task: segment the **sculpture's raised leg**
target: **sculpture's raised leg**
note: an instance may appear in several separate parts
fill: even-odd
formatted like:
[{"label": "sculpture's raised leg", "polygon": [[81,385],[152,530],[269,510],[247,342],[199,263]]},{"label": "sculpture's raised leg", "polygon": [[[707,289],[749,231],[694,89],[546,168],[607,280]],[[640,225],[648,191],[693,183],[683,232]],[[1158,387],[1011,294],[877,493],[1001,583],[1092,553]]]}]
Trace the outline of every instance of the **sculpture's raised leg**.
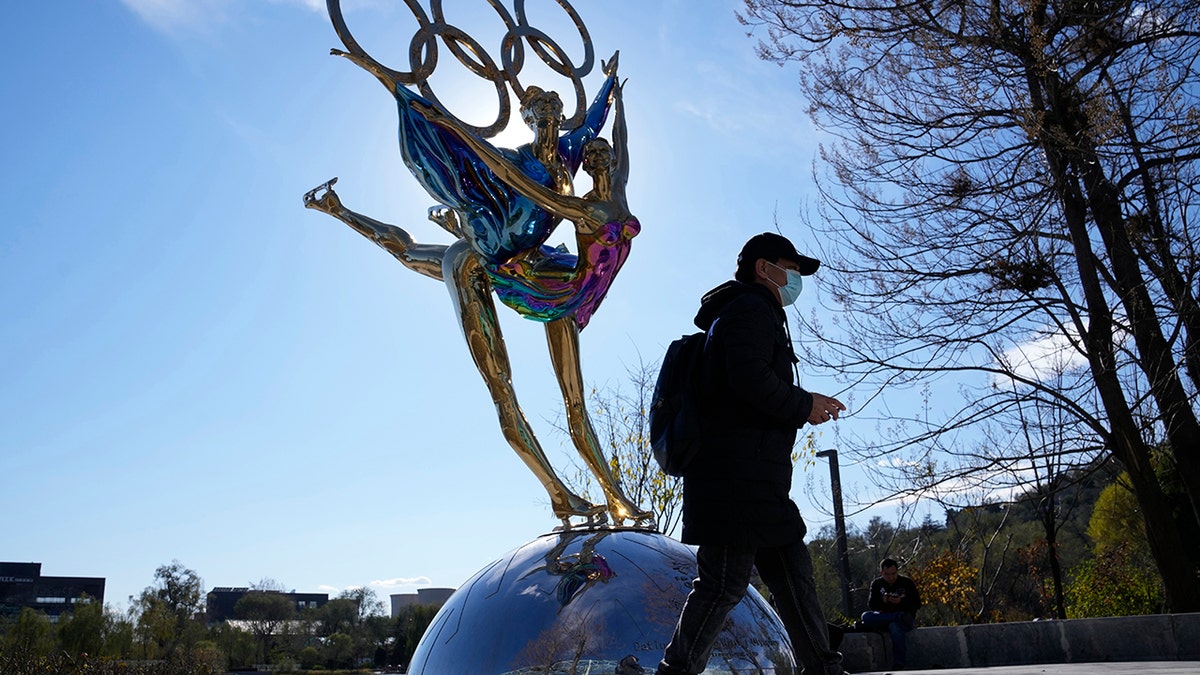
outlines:
[{"label": "sculpture's raised leg", "polygon": [[[374,219],[346,208],[332,187],[338,179],[334,178],[304,194],[304,207],[323,212],[340,220],[387,251],[408,268],[413,271],[438,280],[442,279],[442,263],[447,246],[434,244],[419,244],[403,229]],[[430,219],[434,218],[431,210]]]}]

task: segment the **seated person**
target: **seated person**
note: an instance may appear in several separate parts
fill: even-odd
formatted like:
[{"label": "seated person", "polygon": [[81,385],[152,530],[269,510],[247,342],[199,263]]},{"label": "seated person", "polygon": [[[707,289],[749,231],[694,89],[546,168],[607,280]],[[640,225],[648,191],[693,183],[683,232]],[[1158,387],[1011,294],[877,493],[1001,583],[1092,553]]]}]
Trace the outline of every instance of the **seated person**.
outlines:
[{"label": "seated person", "polygon": [[881,575],[872,582],[869,593],[868,605],[870,610],[861,615],[858,627],[864,630],[886,630],[890,632],[893,647],[894,667],[904,668],[906,660],[906,633],[915,627],[915,615],[921,604],[919,593],[912,579],[898,574],[898,564],[894,559],[886,558],[880,564]]}]

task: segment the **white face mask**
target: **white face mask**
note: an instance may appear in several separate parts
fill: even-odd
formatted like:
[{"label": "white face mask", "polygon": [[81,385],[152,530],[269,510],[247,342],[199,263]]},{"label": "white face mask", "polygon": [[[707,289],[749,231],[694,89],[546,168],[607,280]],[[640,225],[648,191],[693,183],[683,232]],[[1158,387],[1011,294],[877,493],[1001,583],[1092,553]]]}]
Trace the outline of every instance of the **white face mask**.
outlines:
[{"label": "white face mask", "polygon": [[792,305],[796,300],[800,294],[803,288],[803,277],[798,271],[790,269],[783,268],[776,264],[768,261],[769,264],[785,272],[787,281],[783,286],[777,286],[780,296],[782,305],[785,307]]}]

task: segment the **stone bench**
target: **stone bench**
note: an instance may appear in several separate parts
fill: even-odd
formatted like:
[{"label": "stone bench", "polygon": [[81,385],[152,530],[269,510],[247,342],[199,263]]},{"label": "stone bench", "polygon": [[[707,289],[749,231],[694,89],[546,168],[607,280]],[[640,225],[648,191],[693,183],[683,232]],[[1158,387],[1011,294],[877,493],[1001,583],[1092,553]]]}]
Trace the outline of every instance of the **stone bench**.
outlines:
[{"label": "stone bench", "polygon": [[[1076,662],[1200,660],[1200,613],[1185,614],[1001,623],[946,627],[919,627],[908,634],[908,669],[957,668]],[[892,662],[891,638],[885,633],[847,633],[841,645],[846,669],[851,673],[888,670]]]}]

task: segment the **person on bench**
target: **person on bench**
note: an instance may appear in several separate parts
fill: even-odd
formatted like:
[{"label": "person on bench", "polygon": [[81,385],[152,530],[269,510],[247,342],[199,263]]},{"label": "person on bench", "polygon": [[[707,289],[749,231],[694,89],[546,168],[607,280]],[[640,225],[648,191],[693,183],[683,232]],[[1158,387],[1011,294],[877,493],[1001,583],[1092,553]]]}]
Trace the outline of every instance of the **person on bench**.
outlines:
[{"label": "person on bench", "polygon": [[868,603],[869,610],[861,615],[858,628],[862,630],[889,631],[893,648],[893,664],[895,668],[904,668],[907,655],[906,634],[915,627],[915,615],[921,604],[919,592],[913,580],[899,574],[897,561],[888,557],[880,563],[880,576],[873,581],[870,588]]}]

